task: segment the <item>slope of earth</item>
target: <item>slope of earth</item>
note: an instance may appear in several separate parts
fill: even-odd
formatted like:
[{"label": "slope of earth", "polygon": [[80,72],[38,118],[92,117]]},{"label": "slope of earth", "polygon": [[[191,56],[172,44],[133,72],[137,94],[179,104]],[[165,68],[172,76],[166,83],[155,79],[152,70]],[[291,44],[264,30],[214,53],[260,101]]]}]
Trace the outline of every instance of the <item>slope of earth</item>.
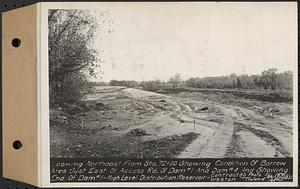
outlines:
[{"label": "slope of earth", "polygon": [[61,124],[52,124],[50,128],[51,146],[51,157],[149,157],[156,158],[160,157],[185,158],[198,158],[247,157],[286,157],[292,155],[292,103],[279,103],[263,102],[256,99],[245,99],[236,95],[218,92],[206,93],[186,91],[173,93],[161,94],[131,88],[119,87],[95,87],[92,93],[87,94],[85,98],[88,110],[78,115],[80,121]]}]

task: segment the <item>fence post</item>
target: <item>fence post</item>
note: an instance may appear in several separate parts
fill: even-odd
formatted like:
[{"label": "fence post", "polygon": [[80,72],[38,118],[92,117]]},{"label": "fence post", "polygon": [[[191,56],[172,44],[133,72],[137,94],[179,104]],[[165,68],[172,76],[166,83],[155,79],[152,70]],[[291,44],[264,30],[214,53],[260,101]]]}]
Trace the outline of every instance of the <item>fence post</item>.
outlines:
[{"label": "fence post", "polygon": [[196,122],[195,121],[195,117],[194,119],[194,131],[196,131],[196,127],[195,126]]},{"label": "fence post", "polygon": [[84,127],[84,120],[82,116],[81,118],[81,129],[85,128]]}]

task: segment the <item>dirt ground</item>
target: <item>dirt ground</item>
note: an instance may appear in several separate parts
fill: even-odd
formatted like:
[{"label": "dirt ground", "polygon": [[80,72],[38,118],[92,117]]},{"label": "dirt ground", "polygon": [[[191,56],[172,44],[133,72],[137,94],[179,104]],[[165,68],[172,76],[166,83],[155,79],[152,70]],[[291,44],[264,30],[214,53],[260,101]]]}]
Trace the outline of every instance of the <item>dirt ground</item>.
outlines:
[{"label": "dirt ground", "polygon": [[77,115],[79,122],[51,123],[50,127],[51,147],[51,157],[135,157],[139,158],[146,157],[157,158],[161,157],[168,158],[212,158],[235,157],[292,157],[292,115],[293,111],[291,99],[283,98],[278,102],[277,98],[266,98],[266,94],[261,94],[261,100],[258,93],[254,96],[241,91],[228,92],[220,90],[203,91],[199,90],[192,91],[188,90],[165,91],[161,94],[137,89],[121,87],[103,87],[97,86],[92,93],[86,95],[85,100],[89,110]]}]

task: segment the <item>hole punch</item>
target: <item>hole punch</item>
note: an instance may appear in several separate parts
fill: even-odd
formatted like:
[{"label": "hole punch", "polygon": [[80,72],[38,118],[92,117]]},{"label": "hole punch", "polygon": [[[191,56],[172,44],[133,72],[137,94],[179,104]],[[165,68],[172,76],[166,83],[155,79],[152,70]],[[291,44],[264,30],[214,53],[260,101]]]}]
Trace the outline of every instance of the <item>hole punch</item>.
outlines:
[{"label": "hole punch", "polygon": [[17,140],[13,142],[13,147],[14,149],[19,150],[21,147],[22,149],[22,142],[18,140]]},{"label": "hole punch", "polygon": [[12,41],[12,46],[17,48],[18,47],[21,45],[21,40],[18,38],[14,38]]}]

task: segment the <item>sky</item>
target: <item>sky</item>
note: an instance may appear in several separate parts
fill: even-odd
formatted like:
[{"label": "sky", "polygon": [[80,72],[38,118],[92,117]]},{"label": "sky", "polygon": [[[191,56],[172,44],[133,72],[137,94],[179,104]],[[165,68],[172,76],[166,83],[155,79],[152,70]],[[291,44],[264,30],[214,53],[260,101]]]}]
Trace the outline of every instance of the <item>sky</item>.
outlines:
[{"label": "sky", "polygon": [[108,12],[106,18],[109,22],[99,19],[99,26],[102,32],[95,38],[95,48],[101,52],[101,58],[104,62],[95,72],[101,73],[93,81],[128,80],[144,81],[158,79],[167,81],[173,74],[180,73],[182,78],[228,75],[232,73],[241,74],[258,74],[266,69],[275,67],[280,71],[292,70],[296,68],[297,62],[297,18],[296,3],[130,3],[116,3],[95,7],[92,14],[98,15],[104,11]]}]

